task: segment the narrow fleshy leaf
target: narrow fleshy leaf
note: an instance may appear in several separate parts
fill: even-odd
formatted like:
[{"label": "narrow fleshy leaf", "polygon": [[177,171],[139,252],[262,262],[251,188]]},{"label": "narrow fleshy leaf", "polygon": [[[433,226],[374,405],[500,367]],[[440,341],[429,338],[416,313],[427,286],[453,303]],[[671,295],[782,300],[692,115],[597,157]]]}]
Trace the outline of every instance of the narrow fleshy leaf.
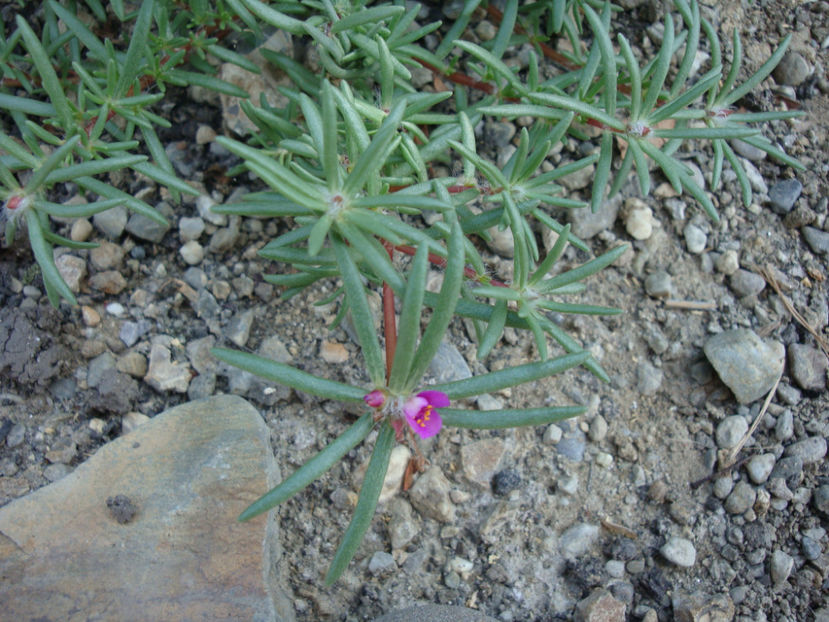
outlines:
[{"label": "narrow fleshy leaf", "polygon": [[271,360],[261,356],[236,350],[217,347],[210,351],[217,359],[258,376],[303,392],[334,400],[360,402],[367,390],[342,383],[318,377],[288,365]]},{"label": "narrow fleshy leaf", "polygon": [[394,443],[394,428],[386,421],[381,427],[369,464],[366,471],[353,517],[344,535],[330,566],[325,579],[326,585],[332,585],[343,573],[356,552],[372,521],[388,467],[389,459]]},{"label": "narrow fleshy leaf", "polygon": [[544,425],[581,415],[586,411],[586,407],[574,405],[570,406],[547,407],[528,409],[510,409],[483,411],[475,411],[456,409],[441,409],[440,413],[445,426],[474,429],[503,429],[524,426],[533,426]]},{"label": "narrow fleshy leaf", "polygon": [[246,508],[239,516],[238,521],[246,521],[268,511],[294,496],[327,471],[347,453],[366,438],[374,426],[373,413],[366,413],[343,433],[279,484]]}]

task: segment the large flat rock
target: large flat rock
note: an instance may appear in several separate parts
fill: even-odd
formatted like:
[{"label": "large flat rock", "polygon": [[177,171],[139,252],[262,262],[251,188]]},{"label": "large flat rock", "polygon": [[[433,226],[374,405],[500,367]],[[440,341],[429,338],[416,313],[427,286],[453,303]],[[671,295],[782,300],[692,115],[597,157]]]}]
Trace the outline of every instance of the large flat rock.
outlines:
[{"label": "large flat rock", "polygon": [[268,429],[255,409],[238,396],[220,396],[171,408],[130,433],[105,446],[68,476],[0,509],[0,600],[3,619],[56,621],[117,620],[243,620],[287,622],[294,618],[278,573],[277,527],[270,515],[240,524],[236,517],[252,501],[277,482],[279,475],[270,447]]}]

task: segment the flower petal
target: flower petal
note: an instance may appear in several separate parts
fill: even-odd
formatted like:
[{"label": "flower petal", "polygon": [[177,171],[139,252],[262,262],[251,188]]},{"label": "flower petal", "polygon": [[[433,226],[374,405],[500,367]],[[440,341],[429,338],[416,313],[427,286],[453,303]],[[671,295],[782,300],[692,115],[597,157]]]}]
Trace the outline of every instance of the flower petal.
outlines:
[{"label": "flower petal", "polygon": [[419,396],[413,396],[406,401],[403,406],[403,413],[408,418],[414,418],[424,409],[430,404],[426,398]]},{"label": "flower petal", "polygon": [[442,420],[438,412],[430,405],[424,408],[414,417],[407,416],[407,421],[412,430],[422,438],[429,438],[438,434],[442,426]]},{"label": "flower petal", "polygon": [[450,401],[447,395],[441,391],[427,390],[428,391],[423,391],[417,394],[417,396],[426,399],[429,404],[436,408],[448,407],[450,405]]}]

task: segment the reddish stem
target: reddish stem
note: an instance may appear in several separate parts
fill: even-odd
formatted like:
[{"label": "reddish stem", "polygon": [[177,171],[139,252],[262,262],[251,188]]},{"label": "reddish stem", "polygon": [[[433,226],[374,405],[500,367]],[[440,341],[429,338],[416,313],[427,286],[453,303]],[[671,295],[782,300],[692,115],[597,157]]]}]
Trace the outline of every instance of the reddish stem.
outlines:
[{"label": "reddish stem", "polygon": [[[391,370],[394,357],[396,351],[397,339],[394,292],[387,282],[383,282],[383,318],[386,354],[386,368],[387,382],[391,375]],[[386,240],[382,242],[392,261],[394,253],[394,246]]]},{"label": "reddish stem", "polygon": [[[485,278],[488,284],[500,287],[508,287],[508,285],[496,279],[489,278],[479,274],[475,270],[467,266],[464,269],[464,275],[471,280],[480,281]],[[444,258],[429,252],[428,257],[430,263],[438,267],[446,268],[446,261]],[[414,247],[402,245],[398,245],[393,248],[410,256],[415,256],[416,250]]]}]

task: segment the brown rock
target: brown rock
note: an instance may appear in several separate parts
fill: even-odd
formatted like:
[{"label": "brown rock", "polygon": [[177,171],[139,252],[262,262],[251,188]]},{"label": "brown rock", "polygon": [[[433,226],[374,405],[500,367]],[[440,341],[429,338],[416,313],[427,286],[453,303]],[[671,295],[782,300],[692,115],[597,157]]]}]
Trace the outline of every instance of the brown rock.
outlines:
[{"label": "brown rock", "polygon": [[108,270],[96,274],[89,278],[89,285],[94,289],[113,295],[120,293],[127,285],[126,280],[120,272],[112,270]]},{"label": "brown rock", "polygon": [[462,446],[461,451],[461,459],[463,472],[467,480],[483,489],[489,490],[493,476],[504,452],[504,442],[496,437],[482,440]]},{"label": "brown rock", "polygon": [[624,622],[626,607],[624,603],[616,599],[606,590],[600,588],[595,590],[586,598],[578,603],[576,607],[575,618],[576,622]]},{"label": "brown rock", "polygon": [[674,596],[673,603],[674,616],[677,622],[730,622],[735,614],[735,608],[731,598],[726,595],[719,595],[711,597],[701,592],[695,592],[691,594],[684,594],[680,593]]},{"label": "brown rock", "polygon": [[126,436],[104,446],[95,455],[64,478],[0,509],[0,590],[4,619],[199,620],[226,620],[289,621],[294,619],[277,575],[279,553],[272,515],[241,524],[235,519],[246,506],[278,481],[279,475],[270,448],[269,431],[257,412],[240,397],[221,396],[172,408]]}]

